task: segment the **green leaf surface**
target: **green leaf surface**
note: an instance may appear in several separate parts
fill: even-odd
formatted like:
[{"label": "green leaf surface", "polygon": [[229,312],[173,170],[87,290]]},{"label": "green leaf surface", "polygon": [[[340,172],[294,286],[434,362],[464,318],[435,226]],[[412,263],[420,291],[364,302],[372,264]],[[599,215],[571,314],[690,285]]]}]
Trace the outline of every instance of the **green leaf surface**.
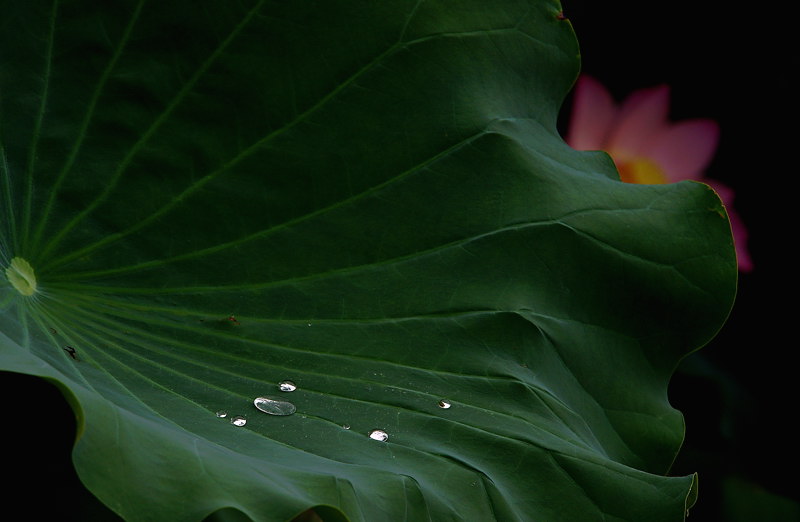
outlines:
[{"label": "green leaf surface", "polygon": [[[555,119],[579,67],[577,40],[555,1],[411,1],[95,2],[89,1],[3,2],[0,23],[0,290],[0,368],[49,378],[61,387],[80,421],[73,459],[81,479],[94,494],[127,520],[199,520],[218,510],[267,521],[285,521],[315,505],[326,520],[682,520],[695,495],[694,476],[666,476],[683,438],[683,418],[667,401],[667,383],[679,359],[706,343],[724,322],[735,294],[736,266],[726,213],[714,191],[699,183],[652,186],[622,184],[606,154],[573,151],[558,136]],[[297,407],[293,415],[265,415],[253,405],[259,396],[277,397]],[[375,428],[389,434],[385,442],[367,436]],[[294,392],[278,390],[285,378],[298,385]]]}]

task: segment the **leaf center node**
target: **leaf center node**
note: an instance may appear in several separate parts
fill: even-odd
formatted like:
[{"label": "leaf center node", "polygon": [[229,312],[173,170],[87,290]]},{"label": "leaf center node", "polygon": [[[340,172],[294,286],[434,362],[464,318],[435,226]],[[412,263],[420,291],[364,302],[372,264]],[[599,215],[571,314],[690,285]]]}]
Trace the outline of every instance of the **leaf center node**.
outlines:
[{"label": "leaf center node", "polygon": [[20,257],[14,257],[11,261],[10,265],[5,269],[5,275],[14,288],[19,291],[22,295],[27,296],[33,295],[37,290],[37,283],[35,273],[33,268],[28,261]]}]

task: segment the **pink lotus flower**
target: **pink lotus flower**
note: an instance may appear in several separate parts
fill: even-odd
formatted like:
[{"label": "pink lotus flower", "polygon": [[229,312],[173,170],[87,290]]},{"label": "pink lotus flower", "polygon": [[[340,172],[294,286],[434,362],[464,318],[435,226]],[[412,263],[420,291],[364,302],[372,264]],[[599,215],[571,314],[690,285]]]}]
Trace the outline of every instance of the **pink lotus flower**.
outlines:
[{"label": "pink lotus flower", "polygon": [[669,88],[665,85],[635,91],[618,106],[604,86],[594,79],[584,75],[579,78],[575,88],[570,122],[566,142],[576,150],[604,150],[614,161],[624,183],[657,184],[693,180],[705,183],[715,190],[725,205],[730,219],[740,272],[750,272],[754,267],[747,248],[747,230],[732,207],[734,196],[733,190],[718,182],[704,177],[704,171],[711,161],[718,145],[719,127],[715,121],[708,119],[696,119],[673,122],[668,120],[669,102]]}]

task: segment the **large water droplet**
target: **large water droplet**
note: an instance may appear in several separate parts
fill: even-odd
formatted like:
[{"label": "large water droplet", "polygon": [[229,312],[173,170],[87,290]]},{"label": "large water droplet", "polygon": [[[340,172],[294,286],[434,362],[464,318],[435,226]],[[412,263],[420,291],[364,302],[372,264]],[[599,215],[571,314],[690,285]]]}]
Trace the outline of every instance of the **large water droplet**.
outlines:
[{"label": "large water droplet", "polygon": [[443,399],[438,401],[438,406],[443,409],[447,409],[451,407],[453,405],[448,401]]},{"label": "large water droplet", "polygon": [[296,384],[293,381],[289,380],[285,380],[279,383],[279,387],[280,391],[285,392],[292,392],[296,390],[297,388]]},{"label": "large water droplet", "polygon": [[378,440],[379,441],[384,442],[388,440],[389,436],[385,431],[379,429],[375,429],[369,432],[369,437],[374,440]]},{"label": "large water droplet", "polygon": [[244,426],[247,422],[246,418],[242,416],[235,416],[231,418],[231,423],[236,426]]},{"label": "large water droplet", "polygon": [[215,415],[220,418],[224,418],[228,415],[227,411],[223,410],[218,410]]},{"label": "large water droplet", "polygon": [[254,401],[255,407],[266,414],[284,416],[293,414],[297,411],[295,405],[290,402],[272,397],[257,397]]}]

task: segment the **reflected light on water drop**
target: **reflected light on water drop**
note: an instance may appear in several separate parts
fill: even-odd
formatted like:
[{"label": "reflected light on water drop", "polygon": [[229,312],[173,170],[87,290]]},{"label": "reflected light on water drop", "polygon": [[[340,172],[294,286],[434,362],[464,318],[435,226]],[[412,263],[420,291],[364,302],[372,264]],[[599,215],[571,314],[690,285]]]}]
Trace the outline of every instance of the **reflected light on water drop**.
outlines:
[{"label": "reflected light on water drop", "polygon": [[242,416],[235,416],[231,418],[231,424],[232,424],[236,426],[244,426],[247,422],[246,418]]},{"label": "reflected light on water drop", "polygon": [[369,437],[374,440],[378,440],[379,441],[384,442],[388,440],[389,436],[385,431],[377,429],[373,430],[369,432]]},{"label": "reflected light on water drop", "polygon": [[220,410],[216,412],[215,415],[220,418],[224,418],[228,415],[227,411],[223,410]]},{"label": "reflected light on water drop", "polygon": [[438,402],[438,406],[443,409],[448,409],[452,406],[450,402],[446,400],[439,400]]},{"label": "reflected light on water drop", "polygon": [[266,414],[284,416],[293,414],[297,411],[295,405],[290,402],[271,397],[257,397],[254,401],[255,407]]},{"label": "reflected light on water drop", "polygon": [[292,392],[296,390],[297,388],[296,384],[293,381],[289,380],[285,380],[279,383],[279,387],[280,391],[285,392]]}]

